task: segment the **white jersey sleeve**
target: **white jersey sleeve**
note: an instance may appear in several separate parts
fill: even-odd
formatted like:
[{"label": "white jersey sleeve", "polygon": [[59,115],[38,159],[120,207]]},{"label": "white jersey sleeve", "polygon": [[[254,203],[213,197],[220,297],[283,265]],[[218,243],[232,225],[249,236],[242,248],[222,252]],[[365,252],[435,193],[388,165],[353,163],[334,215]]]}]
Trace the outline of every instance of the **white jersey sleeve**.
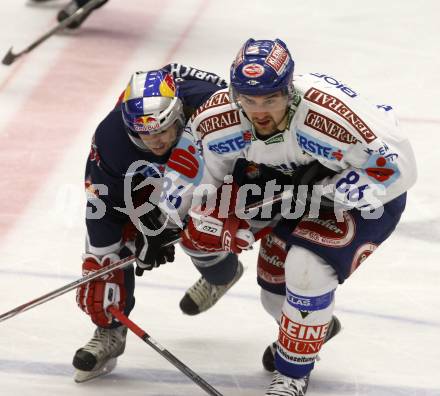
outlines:
[{"label": "white jersey sleeve", "polygon": [[326,179],[323,183],[335,188],[325,195],[343,206],[363,209],[374,209],[397,197],[409,189],[415,182],[417,173],[414,155],[409,142],[398,127],[391,106],[374,105],[363,99],[353,90],[335,79],[324,74],[315,73],[295,78],[295,86],[301,96],[301,100],[294,118],[293,129],[298,144],[303,151],[326,166],[338,172],[335,176]]}]

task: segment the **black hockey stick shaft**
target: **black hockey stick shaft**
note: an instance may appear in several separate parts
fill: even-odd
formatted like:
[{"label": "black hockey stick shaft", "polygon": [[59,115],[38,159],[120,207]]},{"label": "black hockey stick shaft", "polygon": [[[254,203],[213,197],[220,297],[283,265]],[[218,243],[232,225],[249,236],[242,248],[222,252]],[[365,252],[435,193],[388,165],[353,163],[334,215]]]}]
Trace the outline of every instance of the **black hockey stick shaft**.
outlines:
[{"label": "black hockey stick shaft", "polygon": [[[0,315],[0,323],[30,309],[49,301],[66,293],[103,276],[115,270],[124,268],[134,263],[135,257],[130,255],[129,257],[109,265],[84,277],[70,283],[41,296],[14,308],[7,312]],[[281,200],[289,197],[292,193],[289,189],[283,193],[278,194],[273,197],[245,206],[243,211],[250,211],[265,207]],[[175,239],[167,242],[162,246],[167,246],[178,243],[181,238],[177,235]]]},{"label": "black hockey stick shaft", "polygon": [[108,308],[108,310],[115,318],[129,329],[162,356],[172,364],[185,375],[204,390],[208,394],[214,396],[221,396],[223,395],[214,388],[196,373],[160,344],[142,329],[139,327],[124,314],[113,306]]},{"label": "black hockey stick shaft", "polygon": [[12,46],[2,60],[2,64],[7,65],[11,65],[16,59],[25,54],[28,53],[52,36],[59,31],[66,27],[84,13],[91,11],[94,8],[102,2],[102,0],[91,0],[80,8],[74,13],[65,19],[60,22],[51,29],[36,40],[27,47],[21,51],[17,53],[13,54],[13,48]]}]

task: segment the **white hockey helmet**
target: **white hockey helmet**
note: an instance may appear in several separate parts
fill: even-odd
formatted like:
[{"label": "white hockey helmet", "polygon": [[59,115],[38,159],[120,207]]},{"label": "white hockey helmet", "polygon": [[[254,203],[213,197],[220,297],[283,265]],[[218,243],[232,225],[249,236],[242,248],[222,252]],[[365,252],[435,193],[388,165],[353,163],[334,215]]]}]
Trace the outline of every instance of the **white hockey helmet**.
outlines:
[{"label": "white hockey helmet", "polygon": [[137,147],[145,151],[150,151],[141,139],[139,135],[148,135],[159,134],[177,122],[178,130],[177,138],[179,136],[183,128],[185,121],[182,102],[178,96],[178,90],[171,74],[161,70],[155,70],[147,72],[137,72],[132,76],[128,85],[123,95],[121,106],[123,122],[130,138]]}]

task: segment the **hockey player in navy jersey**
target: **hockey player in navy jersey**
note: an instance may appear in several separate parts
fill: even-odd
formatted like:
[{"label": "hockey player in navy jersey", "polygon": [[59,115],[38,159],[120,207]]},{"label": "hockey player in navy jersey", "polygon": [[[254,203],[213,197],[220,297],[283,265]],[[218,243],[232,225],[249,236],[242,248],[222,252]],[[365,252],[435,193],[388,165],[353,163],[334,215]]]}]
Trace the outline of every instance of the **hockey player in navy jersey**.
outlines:
[{"label": "hockey player in navy jersey", "polygon": [[[137,258],[136,274],[141,276],[144,271],[174,260],[174,246],[160,248],[163,243],[172,239],[180,230],[165,228],[161,233],[144,231],[156,231],[167,224],[154,204],[140,213],[135,212],[141,205],[147,203],[157,203],[160,193],[161,176],[171,152],[179,140],[186,121],[194,110],[216,91],[227,86],[226,82],[216,75],[179,64],[170,64],[159,70],[134,73],[115,107],[98,126],[93,138],[85,174],[85,183],[88,196],[86,221],[87,229],[86,247],[82,267],[84,275],[124,258],[134,253]],[[111,278],[91,282],[77,289],[77,302],[80,308],[89,315],[97,326],[93,338],[75,353],[73,364],[76,369],[75,381],[83,382],[112,370],[117,357],[124,352],[127,328],[114,321],[106,311],[106,290],[112,288],[118,297],[115,304],[128,315],[134,306],[134,270],[130,267],[112,273]],[[232,284],[228,278],[223,284],[225,292]],[[222,284],[224,276],[220,274],[216,279]],[[232,276],[236,280],[234,265]]]},{"label": "hockey player in navy jersey", "polygon": [[[279,324],[278,340],[264,352],[264,364],[267,369],[276,371],[265,395],[272,396],[302,396],[306,393],[310,375],[322,345],[337,332],[340,325],[333,315],[336,290],[380,244],[386,240],[394,230],[405,207],[407,190],[416,182],[415,159],[409,142],[398,128],[391,106],[370,104],[352,87],[325,73],[313,73],[293,77],[294,62],[284,42],[280,40],[249,40],[241,48],[230,70],[231,88],[216,92],[192,117],[176,149],[191,155],[192,147],[202,146],[203,158],[194,158],[198,171],[190,174],[171,164],[164,175],[172,181],[170,198],[160,204],[182,216],[189,212],[191,218],[184,231],[183,244],[188,252],[199,252],[199,256],[239,252],[252,246],[257,231],[272,226],[272,231],[261,240],[257,272],[263,306]],[[260,209],[258,218],[244,215],[240,193],[242,198],[249,192],[268,198],[284,188],[292,191],[293,200],[286,200],[275,210]],[[264,191],[252,181],[276,172],[282,185],[266,184]],[[239,185],[233,185],[224,178],[233,173]],[[208,191],[205,204],[197,197]],[[237,174],[237,167],[243,160],[245,164]],[[182,191],[177,200],[175,191]],[[244,318],[243,323],[249,323],[250,318]]]}]

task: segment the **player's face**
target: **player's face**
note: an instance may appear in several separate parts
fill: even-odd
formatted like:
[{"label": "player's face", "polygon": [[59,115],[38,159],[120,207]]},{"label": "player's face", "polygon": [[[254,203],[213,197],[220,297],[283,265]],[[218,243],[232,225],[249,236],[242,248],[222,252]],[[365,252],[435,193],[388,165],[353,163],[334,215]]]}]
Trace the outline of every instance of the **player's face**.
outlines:
[{"label": "player's face", "polygon": [[172,147],[176,141],[177,137],[178,127],[176,122],[174,124],[161,132],[156,134],[148,135],[139,134],[139,135],[143,142],[153,154],[160,156],[166,154]]},{"label": "player's face", "polygon": [[276,132],[285,128],[287,123],[288,96],[280,91],[271,94],[260,96],[238,94],[238,99],[244,111],[254,126],[257,133],[264,136],[269,136]]}]

